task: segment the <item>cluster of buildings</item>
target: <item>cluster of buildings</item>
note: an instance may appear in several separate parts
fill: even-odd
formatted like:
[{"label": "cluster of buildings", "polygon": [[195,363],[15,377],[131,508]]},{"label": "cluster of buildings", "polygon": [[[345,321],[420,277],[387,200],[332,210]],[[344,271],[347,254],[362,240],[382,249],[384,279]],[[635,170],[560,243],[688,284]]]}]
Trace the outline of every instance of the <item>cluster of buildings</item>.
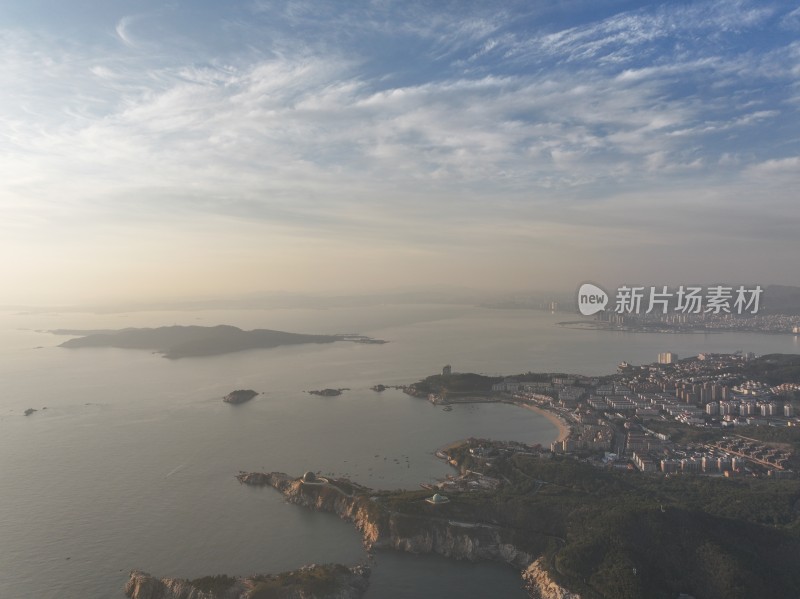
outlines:
[{"label": "cluster of buildings", "polygon": [[746,474],[764,474],[776,478],[794,477],[793,471],[788,468],[791,457],[790,452],[742,437],[726,437],[715,443],[704,444],[697,447],[682,448],[666,440],[658,440],[654,436],[644,435],[655,441],[628,445],[633,465],[641,472],[660,472],[666,475],[681,473],[720,475],[728,477]]},{"label": "cluster of buildings", "polygon": [[618,314],[613,311],[604,310],[593,316],[596,321],[608,323],[612,326],[627,329],[645,329],[656,332],[695,331],[699,330],[722,331],[758,332],[800,334],[800,319],[797,315],[777,314],[760,314],[712,313],[671,313],[663,314],[657,311],[647,314]]},{"label": "cluster of buildings", "polygon": [[612,448],[614,440],[614,432],[611,426],[585,410],[581,410],[587,400],[597,399],[591,392],[616,393],[624,390],[613,385],[602,385],[599,378],[579,377],[554,377],[546,381],[530,382],[520,382],[513,379],[507,379],[493,386],[493,391],[509,393],[517,402],[530,403],[551,409],[570,427],[569,437],[553,442],[550,451],[567,453],[579,450],[588,450],[607,451]]},{"label": "cluster of buildings", "polygon": [[737,472],[743,471],[743,465],[737,462],[736,458],[722,454],[717,454],[712,451],[704,452],[700,451],[687,456],[685,451],[662,457],[640,452],[633,452],[632,461],[637,469],[643,472],[654,472],[659,471],[665,474],[685,473],[698,474],[712,474],[719,473],[730,476]]},{"label": "cluster of buildings", "polygon": [[791,456],[790,452],[769,446],[758,441],[741,437],[726,437],[715,444],[716,448],[734,456],[733,461],[745,459],[762,465],[772,469],[783,470],[787,468]]},{"label": "cluster of buildings", "polygon": [[607,458],[604,462],[645,472],[686,473],[732,476],[746,472],[780,477],[792,475],[789,465],[790,453],[755,441],[729,436],[717,444],[683,447],[676,444],[667,435],[648,428],[651,421],[671,422],[709,429],[734,429],[735,425],[800,426],[800,420],[795,413],[795,400],[800,398],[800,384],[789,383],[773,386],[741,374],[753,371],[744,367],[756,357],[748,353],[724,354],[704,353],[684,361],[671,351],[659,354],[658,363],[638,367],[622,362],[618,375],[611,377],[556,376],[549,378],[539,375],[532,381],[506,379],[494,385],[493,391],[511,394],[515,401],[534,403],[555,413],[568,424],[571,434],[551,445],[551,452],[603,451]]},{"label": "cluster of buildings", "polygon": [[[724,422],[732,422],[737,419],[736,416],[758,416],[766,418],[782,416],[791,422],[795,415],[795,411],[794,406],[790,403],[785,404],[774,401],[764,400],[759,401],[755,400],[735,400],[715,402],[709,402],[705,407],[706,414],[713,417],[719,415]],[[747,418],[745,421],[755,420]]]},{"label": "cluster of buildings", "polygon": [[522,382],[512,378],[508,378],[492,386],[492,391],[510,393],[519,399],[550,403],[556,407],[567,409],[575,409],[591,389],[599,384],[599,378],[578,376],[572,377],[563,377],[557,376],[545,381]]},{"label": "cluster of buildings", "polygon": [[614,438],[614,433],[612,428],[608,426],[600,424],[577,424],[572,426],[572,433],[565,439],[551,443],[551,451],[554,453],[569,453],[580,450],[585,450],[608,451],[612,449]]},{"label": "cluster of buildings", "polygon": [[[667,352],[659,355],[659,365],[638,366],[620,365],[621,380],[637,395],[633,400],[649,401],[659,412],[685,424],[696,426],[733,426],[737,424],[783,426],[800,425],[793,399],[800,394],[800,385],[793,383],[770,386],[761,381],[743,379],[737,373],[754,358],[753,354],[700,354],[694,359],[680,361],[675,354]],[[636,414],[644,417],[653,415],[644,410]]]}]

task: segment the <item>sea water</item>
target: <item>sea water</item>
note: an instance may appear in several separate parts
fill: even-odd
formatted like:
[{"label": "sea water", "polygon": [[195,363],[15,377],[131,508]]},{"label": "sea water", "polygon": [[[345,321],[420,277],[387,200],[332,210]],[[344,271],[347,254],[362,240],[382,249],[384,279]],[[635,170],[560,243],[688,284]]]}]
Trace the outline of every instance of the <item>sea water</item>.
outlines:
[{"label": "sea water", "polygon": [[[367,308],[170,312],[134,312],[125,314],[47,313],[7,313],[0,315],[0,598],[121,598],[128,571],[136,567],[160,576],[195,577],[219,573],[242,575],[291,569],[310,562],[358,563],[366,558],[357,530],[335,517],[286,504],[278,492],[239,485],[234,477],[239,470],[278,470],[297,475],[307,470],[347,477],[374,488],[412,488],[451,472],[433,453],[442,445],[469,435],[547,444],[558,434],[553,425],[537,413],[504,404],[470,404],[447,411],[392,389],[379,394],[368,388],[375,384],[408,384],[452,364],[454,371],[511,374],[532,370],[603,374],[613,372],[618,361],[653,361],[661,350],[686,356],[705,351],[799,352],[798,340],[792,336],[734,333],[673,335],[563,329],[556,324],[563,316],[528,310],[497,310],[454,305],[391,305]],[[69,349],[56,347],[64,338],[43,331],[59,328],[101,329],[173,324],[224,325],[315,333],[358,332],[390,341],[383,345],[344,343],[292,346],[170,361],[148,351],[101,348]],[[414,556],[378,551],[368,598],[524,596],[517,571],[502,564],[466,564],[431,556]],[[221,397],[236,388],[252,388],[262,394],[238,407],[222,403]],[[313,396],[306,391],[327,387],[351,389],[336,397]],[[26,418],[27,407],[39,410]]]}]

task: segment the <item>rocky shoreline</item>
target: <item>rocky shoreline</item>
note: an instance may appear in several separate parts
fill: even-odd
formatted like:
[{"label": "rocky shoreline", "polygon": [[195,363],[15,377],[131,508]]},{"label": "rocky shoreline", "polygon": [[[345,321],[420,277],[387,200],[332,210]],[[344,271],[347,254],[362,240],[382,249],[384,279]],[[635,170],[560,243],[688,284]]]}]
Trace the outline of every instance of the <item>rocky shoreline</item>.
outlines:
[{"label": "rocky shoreline", "polygon": [[538,558],[527,567],[522,573],[522,577],[525,583],[525,586],[532,599],[582,599],[579,594],[573,593],[568,590],[554,581],[543,565],[543,558]]},{"label": "rocky shoreline", "polygon": [[155,577],[146,572],[133,570],[125,587],[125,596],[131,599],[258,599],[262,598],[281,599],[360,599],[368,589],[370,570],[367,566],[317,565],[313,564],[296,570],[273,575],[262,575],[244,578],[235,578],[222,575],[193,580]]},{"label": "rocky shoreline", "polygon": [[[520,530],[512,526],[489,523],[480,515],[455,517],[420,499],[420,509],[399,511],[392,502],[391,493],[370,489],[346,479],[319,478],[310,473],[298,478],[279,472],[242,472],[235,477],[241,484],[260,487],[271,486],[282,494],[287,502],[314,510],[328,512],[352,523],[361,533],[365,549],[391,549],[416,554],[434,554],[453,559],[471,561],[493,561],[506,563],[518,569],[525,588],[532,599],[582,599],[579,595],[558,584],[550,575],[542,557],[541,547],[550,535]],[[166,578],[159,579],[141,571],[133,571],[124,592],[130,599],[261,599],[262,593],[256,591],[270,577],[230,578],[228,586],[210,591],[196,581]],[[278,589],[283,594],[262,595],[283,599],[358,599],[368,588],[369,569],[364,566],[319,566],[313,565],[294,572],[308,573],[317,568],[338,568],[334,594],[315,594],[313,585],[302,584]],[[416,389],[405,387],[403,391],[413,395]],[[290,572],[275,576],[294,576]],[[200,581],[221,577],[208,577]]]},{"label": "rocky shoreline", "polygon": [[429,514],[413,515],[396,512],[382,502],[382,498],[370,489],[356,485],[350,481],[332,479],[321,482],[309,483],[281,472],[242,472],[237,477],[240,483],[255,486],[271,486],[283,494],[288,502],[311,509],[333,513],[341,518],[352,522],[362,534],[365,547],[369,550],[388,548],[416,554],[435,554],[450,558],[471,561],[493,561],[504,562],[520,569],[530,596],[535,599],[581,599],[553,581],[542,567],[540,557],[518,546],[519,533],[514,529],[477,522],[458,521],[436,515],[432,510]]},{"label": "rocky shoreline", "polygon": [[[300,478],[279,472],[241,472],[236,478],[241,484],[260,487],[271,486],[282,494],[287,502],[318,511],[328,512],[353,523],[361,533],[366,550],[391,549],[417,554],[435,554],[456,560],[504,562],[518,568],[526,589],[532,599],[582,599],[578,595],[561,586],[551,578],[539,553],[519,545],[526,540],[513,528],[481,522],[453,519],[438,511],[435,506],[426,507],[423,512],[411,514],[393,510],[385,494],[343,479],[318,478],[307,474]],[[368,588],[369,568],[365,566],[311,565],[292,572],[244,578],[208,577],[193,581],[171,578],[157,578],[145,572],[132,571],[124,593],[131,599],[258,599],[269,585],[269,594],[262,595],[282,599],[360,599]],[[328,579],[322,591],[318,581],[320,570]],[[538,535],[528,532],[527,542]]]}]

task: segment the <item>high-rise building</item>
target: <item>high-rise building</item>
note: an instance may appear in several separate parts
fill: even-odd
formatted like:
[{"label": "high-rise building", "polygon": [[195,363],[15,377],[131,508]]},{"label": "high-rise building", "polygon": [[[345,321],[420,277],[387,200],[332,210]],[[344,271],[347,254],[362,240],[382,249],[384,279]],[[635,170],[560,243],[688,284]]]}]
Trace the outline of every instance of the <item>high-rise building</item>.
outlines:
[{"label": "high-rise building", "polygon": [[678,355],[672,352],[663,352],[658,354],[658,364],[671,364],[678,361]]},{"label": "high-rise building", "polygon": [[447,376],[451,375],[452,371],[452,367],[448,364],[449,365],[444,366],[442,370],[442,374],[443,376]]}]

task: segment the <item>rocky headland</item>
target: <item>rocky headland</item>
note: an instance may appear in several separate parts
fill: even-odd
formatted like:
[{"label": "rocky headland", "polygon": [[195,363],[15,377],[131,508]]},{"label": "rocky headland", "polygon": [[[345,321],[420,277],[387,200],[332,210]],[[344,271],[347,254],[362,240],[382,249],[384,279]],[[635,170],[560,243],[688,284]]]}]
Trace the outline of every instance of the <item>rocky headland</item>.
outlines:
[{"label": "rocky headland", "polygon": [[308,508],[332,513],[353,523],[362,534],[365,546],[370,550],[388,548],[416,554],[435,554],[454,559],[473,561],[487,560],[504,562],[520,569],[532,597],[544,599],[580,599],[578,595],[571,594],[551,580],[537,562],[548,536],[527,532],[523,535],[516,529],[480,521],[455,518],[456,514],[448,512],[451,506],[438,506],[428,503],[423,496],[413,502],[416,510],[412,513],[397,510],[391,494],[367,488],[343,479],[314,480],[310,482],[278,472],[242,472],[237,477],[240,483],[255,486],[271,486],[283,494],[288,502]]},{"label": "rocky headland", "polygon": [[319,565],[312,564],[296,570],[273,575],[261,575],[244,578],[236,578],[223,575],[206,577],[193,580],[170,578],[157,578],[145,572],[135,570],[130,573],[130,577],[124,589],[126,597],[135,599],[360,599],[368,588],[370,571],[367,566]]},{"label": "rocky headland", "polygon": [[543,558],[539,558],[533,562],[522,572],[522,576],[525,586],[532,598],[537,599],[581,599],[581,596],[568,590],[554,581],[543,565]]}]

